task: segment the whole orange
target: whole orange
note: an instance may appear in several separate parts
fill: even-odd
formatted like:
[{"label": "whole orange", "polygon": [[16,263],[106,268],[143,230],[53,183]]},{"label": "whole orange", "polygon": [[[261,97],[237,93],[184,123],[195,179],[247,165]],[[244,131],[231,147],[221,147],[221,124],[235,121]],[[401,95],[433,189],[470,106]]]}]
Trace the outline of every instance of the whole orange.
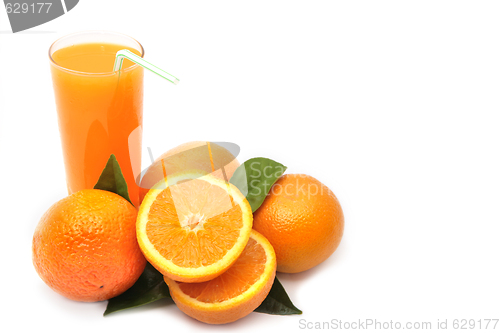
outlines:
[{"label": "whole orange", "polygon": [[277,271],[287,273],[295,273],[304,271],[318,265],[329,257],[337,248],[342,238],[344,227],[344,216],[339,201],[330,189],[313,177],[301,174],[288,174],[279,178],[273,186],[260,208],[254,214],[254,223],[253,228],[266,237],[274,247],[277,259]]},{"label": "whole orange", "polygon": [[146,261],[137,243],[135,225],[137,214],[136,208],[121,196],[107,191],[90,189],[77,192],[55,203],[42,217],[33,235],[32,255],[33,263],[38,274],[47,285],[60,294],[72,300],[89,302],[105,300],[121,294],[134,284],[144,269]]}]

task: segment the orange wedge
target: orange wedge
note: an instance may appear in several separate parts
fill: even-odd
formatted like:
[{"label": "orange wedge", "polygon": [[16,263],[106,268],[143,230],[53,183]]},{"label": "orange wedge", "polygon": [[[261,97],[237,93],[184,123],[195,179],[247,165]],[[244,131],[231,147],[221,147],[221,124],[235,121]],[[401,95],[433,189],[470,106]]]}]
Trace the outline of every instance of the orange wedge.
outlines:
[{"label": "orange wedge", "polygon": [[250,236],[253,218],[251,208],[247,200],[235,186],[211,175],[198,172],[184,172],[169,176],[155,185],[146,195],[138,213],[137,224],[137,237],[140,248],[148,261],[163,275],[175,280],[185,282],[201,282],[210,280],[221,274],[235,262],[245,247]]},{"label": "orange wedge", "polygon": [[273,248],[267,239],[256,231],[252,231],[250,238],[243,252],[234,264],[225,273],[210,281],[199,283],[187,283],[177,282],[167,277],[164,278],[169,287],[172,298],[181,311],[202,322],[213,324],[222,324],[235,321],[249,314],[261,304],[269,292],[273,284],[276,270],[276,256]]}]

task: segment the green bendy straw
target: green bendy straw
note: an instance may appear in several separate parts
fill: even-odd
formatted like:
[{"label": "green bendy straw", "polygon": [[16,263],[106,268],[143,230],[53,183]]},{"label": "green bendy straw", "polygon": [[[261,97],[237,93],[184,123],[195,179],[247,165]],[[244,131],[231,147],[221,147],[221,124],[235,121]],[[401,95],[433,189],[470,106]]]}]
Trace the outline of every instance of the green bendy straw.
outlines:
[{"label": "green bendy straw", "polygon": [[167,80],[175,84],[176,84],[180,81],[176,77],[168,73],[154,65],[144,60],[144,59],[128,50],[124,49],[117,52],[116,55],[113,71],[120,71],[123,63],[123,59],[126,58],[131,61],[149,70]]}]

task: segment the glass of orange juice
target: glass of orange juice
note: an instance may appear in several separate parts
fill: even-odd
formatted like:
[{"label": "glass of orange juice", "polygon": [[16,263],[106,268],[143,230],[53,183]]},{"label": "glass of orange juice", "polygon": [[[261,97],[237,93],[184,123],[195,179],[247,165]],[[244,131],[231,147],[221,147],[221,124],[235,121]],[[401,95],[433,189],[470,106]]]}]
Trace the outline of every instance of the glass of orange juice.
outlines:
[{"label": "glass of orange juice", "polygon": [[132,202],[137,208],[139,197],[134,175],[140,171],[143,109],[143,68],[125,58],[121,71],[113,71],[116,52],[125,48],[140,56],[144,56],[143,46],[134,39],[119,33],[96,31],[89,31],[72,34],[61,38],[53,43],[49,50],[50,63],[65,165],[67,185],[69,194],[80,190],[94,187],[111,154],[115,155],[119,163],[128,186],[129,194]]}]

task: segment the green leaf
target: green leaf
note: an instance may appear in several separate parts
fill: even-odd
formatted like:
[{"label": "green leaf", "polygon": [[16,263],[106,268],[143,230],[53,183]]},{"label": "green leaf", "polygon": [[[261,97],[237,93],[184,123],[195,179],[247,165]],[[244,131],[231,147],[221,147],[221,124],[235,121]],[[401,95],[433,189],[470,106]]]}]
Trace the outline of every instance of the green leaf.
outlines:
[{"label": "green leaf", "polygon": [[238,167],[229,181],[238,188],[246,197],[254,213],[259,207],[260,207],[270,190],[272,186],[285,171],[287,167],[277,162],[270,159],[259,157],[261,158],[253,158],[248,160]]},{"label": "green leaf", "polygon": [[94,189],[98,189],[112,192],[117,194],[121,196],[127,200],[132,203],[129,196],[127,184],[123,175],[121,169],[117,160],[114,154],[111,154],[103,171],[102,172],[98,181],[94,187]]},{"label": "green leaf", "polygon": [[282,285],[276,276],[273,285],[268,295],[258,308],[253,311],[256,312],[279,315],[285,315],[302,314],[302,311],[295,307],[291,301]]},{"label": "green leaf", "polygon": [[104,313],[104,316],[114,312],[143,305],[165,298],[171,298],[168,287],[164,281],[163,275],[156,270],[151,264],[147,263],[143,272],[134,285],[122,294],[109,300],[107,307]]},{"label": "green leaf", "polygon": [[[132,287],[122,294],[109,300],[104,316],[118,311],[148,304],[158,300],[166,298],[171,299],[168,287],[164,281],[163,275],[156,270],[151,264],[147,263],[143,273]],[[301,310],[294,306],[281,283],[276,276],[272,287],[266,298],[254,312],[257,312],[276,315],[285,315],[302,314]]]}]

